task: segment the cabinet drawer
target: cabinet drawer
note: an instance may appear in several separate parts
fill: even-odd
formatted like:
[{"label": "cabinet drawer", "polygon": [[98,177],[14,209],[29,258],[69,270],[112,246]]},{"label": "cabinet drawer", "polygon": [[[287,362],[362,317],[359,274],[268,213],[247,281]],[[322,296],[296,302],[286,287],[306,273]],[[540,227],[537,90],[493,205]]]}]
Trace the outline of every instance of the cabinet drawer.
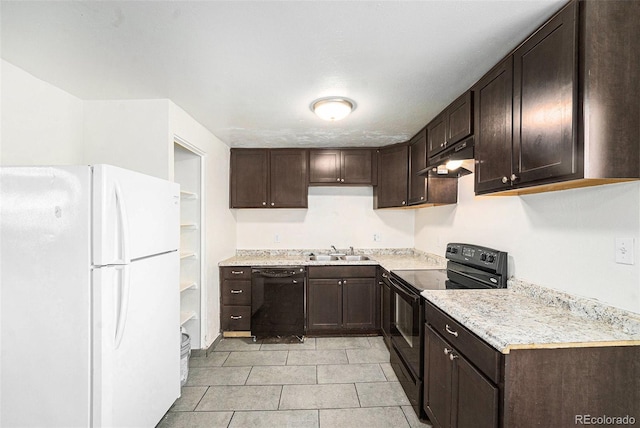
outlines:
[{"label": "cabinet drawer", "polygon": [[250,330],[251,325],[251,306],[222,306],[222,318],[221,322],[223,331],[246,331]]},{"label": "cabinet drawer", "polygon": [[425,318],[428,324],[462,354],[474,365],[496,384],[499,383],[500,371],[502,360],[502,354],[496,350],[445,313],[429,302],[427,301],[425,307]]},{"label": "cabinet drawer", "polygon": [[222,305],[232,305],[236,306],[241,305],[251,305],[251,281],[230,279],[225,279],[223,282],[221,291],[222,297]]},{"label": "cabinet drawer", "polygon": [[221,267],[222,279],[251,279],[251,267],[243,266],[235,266],[233,267]]},{"label": "cabinet drawer", "polygon": [[377,267],[373,265],[367,265],[361,266],[353,265],[351,266],[311,266],[308,268],[309,278],[327,279],[354,278],[375,278]]}]

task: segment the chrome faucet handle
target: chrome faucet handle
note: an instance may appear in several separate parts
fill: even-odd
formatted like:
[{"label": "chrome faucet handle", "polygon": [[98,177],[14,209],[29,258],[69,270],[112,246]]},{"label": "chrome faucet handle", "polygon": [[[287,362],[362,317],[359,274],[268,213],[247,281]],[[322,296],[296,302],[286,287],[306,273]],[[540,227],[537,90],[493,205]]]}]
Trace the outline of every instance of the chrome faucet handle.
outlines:
[{"label": "chrome faucet handle", "polygon": [[354,247],[352,246],[349,247],[350,251],[350,255],[354,255]]},{"label": "chrome faucet handle", "polygon": [[331,245],[331,249],[333,252],[334,253],[338,253],[338,252],[337,248],[333,245]]}]

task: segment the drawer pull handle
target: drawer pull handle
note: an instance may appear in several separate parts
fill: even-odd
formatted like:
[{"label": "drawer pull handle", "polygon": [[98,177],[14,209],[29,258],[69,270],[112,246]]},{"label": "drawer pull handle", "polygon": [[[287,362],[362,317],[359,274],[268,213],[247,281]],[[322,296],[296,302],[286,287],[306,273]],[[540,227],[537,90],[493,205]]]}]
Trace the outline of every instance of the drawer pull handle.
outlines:
[{"label": "drawer pull handle", "polygon": [[454,337],[458,337],[458,332],[456,331],[451,330],[450,326],[447,323],[445,327],[447,333],[448,333],[454,336]]},{"label": "drawer pull handle", "polygon": [[233,290],[233,289],[229,291],[233,294],[239,294],[243,292],[243,290]]},{"label": "drawer pull handle", "polygon": [[229,317],[233,320],[237,320],[242,319],[242,316],[235,316],[232,315]]},{"label": "drawer pull handle", "polygon": [[231,273],[235,275],[239,275],[244,274],[244,271],[238,271],[232,270]]}]

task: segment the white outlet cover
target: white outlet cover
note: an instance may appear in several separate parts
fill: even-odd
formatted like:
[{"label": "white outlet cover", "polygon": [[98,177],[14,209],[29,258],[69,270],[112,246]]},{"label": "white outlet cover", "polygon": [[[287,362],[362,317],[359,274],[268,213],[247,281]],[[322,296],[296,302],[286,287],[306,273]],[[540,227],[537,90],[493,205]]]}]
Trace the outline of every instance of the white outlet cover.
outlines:
[{"label": "white outlet cover", "polygon": [[634,238],[615,238],[615,259],[616,263],[621,264],[625,264],[632,265],[635,263],[634,258]]}]

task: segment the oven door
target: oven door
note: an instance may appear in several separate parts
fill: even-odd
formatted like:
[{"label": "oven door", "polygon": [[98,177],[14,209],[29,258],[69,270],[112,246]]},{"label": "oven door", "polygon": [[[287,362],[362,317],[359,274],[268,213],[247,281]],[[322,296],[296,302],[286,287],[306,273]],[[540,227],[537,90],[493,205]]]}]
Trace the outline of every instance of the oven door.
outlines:
[{"label": "oven door", "polygon": [[410,376],[415,380],[416,384],[420,381],[421,353],[421,331],[422,325],[421,296],[416,292],[400,282],[400,281],[392,276],[390,277],[391,287],[391,297],[392,315],[390,332],[392,346],[398,354]]}]

